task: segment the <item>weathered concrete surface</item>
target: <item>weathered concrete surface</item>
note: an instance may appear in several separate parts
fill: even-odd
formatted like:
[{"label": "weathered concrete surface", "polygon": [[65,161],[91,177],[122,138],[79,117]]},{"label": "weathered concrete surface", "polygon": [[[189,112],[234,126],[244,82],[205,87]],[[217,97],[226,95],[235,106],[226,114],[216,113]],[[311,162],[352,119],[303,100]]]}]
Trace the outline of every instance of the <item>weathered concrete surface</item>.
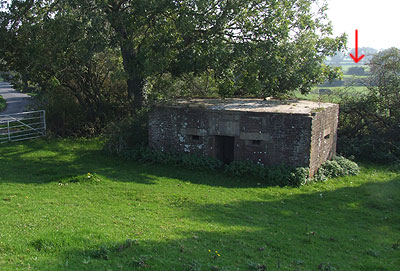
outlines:
[{"label": "weathered concrete surface", "polygon": [[194,153],[211,156],[226,162],[237,160],[251,160],[258,163],[270,166],[283,165],[310,168],[310,175],[314,174],[321,164],[332,157],[336,151],[336,134],[339,108],[337,104],[302,101],[272,101],[257,99],[230,99],[226,100],[206,99],[187,101],[178,101],[170,105],[162,105],[156,106],[149,116],[149,142],[151,147],[162,151]]},{"label": "weathered concrete surface", "polygon": [[29,95],[15,91],[9,83],[5,82],[0,82],[0,95],[6,100],[7,104],[6,109],[2,112],[0,112],[0,114],[8,114],[24,112],[26,108],[29,103],[31,98]]},{"label": "weathered concrete surface", "polygon": [[203,108],[211,110],[236,111],[259,112],[281,113],[298,114],[309,114],[315,111],[322,110],[334,105],[330,103],[320,103],[311,101],[299,100],[279,100],[269,99],[241,98],[231,98],[229,99],[193,99],[189,101],[187,100],[177,100],[174,104],[179,107]]}]

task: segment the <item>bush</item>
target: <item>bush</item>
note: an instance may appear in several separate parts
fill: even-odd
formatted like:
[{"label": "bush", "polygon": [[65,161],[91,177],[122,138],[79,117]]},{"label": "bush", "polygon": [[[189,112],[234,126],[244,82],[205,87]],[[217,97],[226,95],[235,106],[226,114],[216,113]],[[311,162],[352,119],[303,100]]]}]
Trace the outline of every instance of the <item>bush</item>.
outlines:
[{"label": "bush", "polygon": [[[261,183],[273,186],[285,186],[298,187],[316,181],[323,181],[332,178],[350,175],[355,175],[359,173],[359,168],[356,163],[343,157],[336,157],[331,161],[326,161],[320,168],[314,178],[309,178],[309,168],[301,167],[296,168],[283,166],[273,167],[267,167],[260,165],[248,160],[244,161],[233,161],[232,163],[225,165],[220,161],[210,157],[193,154],[177,153],[169,153],[150,149],[149,147],[141,145],[135,148],[118,153],[126,159],[133,160],[145,163],[153,163],[176,166],[188,169],[197,170],[213,171],[222,170],[228,175],[248,180],[251,179]],[[108,151],[106,147],[105,151]]]},{"label": "bush", "polygon": [[265,179],[268,175],[268,171],[267,170],[264,166],[257,164],[256,164],[251,161],[245,160],[247,161],[234,161],[230,164],[226,165],[224,169],[226,173],[232,176],[241,177],[247,176],[249,177],[253,177],[261,179]]},{"label": "bush", "polygon": [[338,151],[345,155],[354,155],[357,159],[378,162],[391,163],[400,160],[400,98],[399,94],[400,78],[400,50],[396,48],[390,48],[375,55],[372,59],[369,65],[371,74],[367,94],[356,96],[343,96],[341,100],[340,109],[338,133]]},{"label": "bush", "polygon": [[317,173],[314,177],[315,182],[316,181],[324,181],[328,179],[329,178],[333,178],[346,176],[351,175],[357,175],[359,172],[359,166],[354,162],[341,156],[336,156],[333,160],[327,161],[320,167]]},{"label": "bush", "polygon": [[107,152],[115,154],[121,154],[125,152],[131,152],[131,155],[136,152],[138,156],[137,151],[144,152],[144,149],[140,148],[148,145],[148,111],[142,110],[133,117],[124,119],[119,122],[113,122],[109,124],[104,135],[107,139],[104,148]]},{"label": "bush", "polygon": [[195,170],[216,171],[222,169],[226,174],[240,178],[253,179],[260,183],[271,185],[286,186],[298,186],[303,185],[309,182],[308,176],[309,172],[309,168],[291,168],[282,166],[280,167],[267,167],[248,161],[235,161],[225,166],[220,160],[209,157],[195,154],[179,153],[169,153],[161,151],[153,150],[143,144],[139,144],[132,148],[128,149],[126,142],[123,138],[118,138],[118,142],[113,137],[105,147],[104,151],[119,155],[128,160],[133,160],[145,163],[154,163],[175,166]]},{"label": "bush", "polygon": [[154,163],[170,165],[178,166],[183,167],[188,169],[201,170],[209,170],[214,171],[218,169],[222,168],[223,164],[221,161],[206,156],[202,156],[194,154],[186,154],[170,153],[159,151],[153,150],[146,146],[140,146],[120,153],[124,158],[129,160],[133,160],[146,163]]},{"label": "bush", "polygon": [[46,109],[46,125],[50,133],[62,136],[81,136],[85,134],[82,130],[86,127],[91,130],[84,119],[85,112],[74,99],[73,96],[68,93],[62,91],[54,90],[53,92],[45,93],[39,96],[36,96],[33,101],[33,107],[36,109]]},{"label": "bush", "polygon": [[342,168],[343,176],[352,175],[358,175],[360,171],[358,164],[353,161],[342,156],[336,156],[334,159],[339,165]]},{"label": "bush", "polygon": [[309,169],[304,167],[297,167],[299,168],[295,168],[293,172],[291,174],[288,180],[289,180],[289,186],[299,186],[304,185],[312,181],[311,180],[309,177]]},{"label": "bush", "polygon": [[218,169],[222,167],[223,163],[219,160],[204,156],[192,155],[183,155],[181,159],[181,161],[177,160],[186,168],[191,169],[203,170],[204,169],[213,171]]},{"label": "bush", "polygon": [[4,111],[6,107],[6,102],[4,98],[0,95],[0,112]]}]

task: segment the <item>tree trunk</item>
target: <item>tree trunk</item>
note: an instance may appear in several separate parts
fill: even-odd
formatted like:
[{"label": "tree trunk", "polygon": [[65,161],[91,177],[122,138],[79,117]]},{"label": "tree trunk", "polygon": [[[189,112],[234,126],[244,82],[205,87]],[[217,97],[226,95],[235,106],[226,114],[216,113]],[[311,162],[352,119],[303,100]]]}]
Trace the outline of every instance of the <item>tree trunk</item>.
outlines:
[{"label": "tree trunk", "polygon": [[133,114],[144,107],[144,92],[143,90],[145,79],[143,75],[143,67],[137,57],[138,53],[135,49],[134,43],[127,30],[124,24],[124,21],[122,17],[123,13],[120,3],[123,2],[112,2],[111,8],[107,11],[108,15],[108,19],[111,25],[117,33],[119,39],[119,43],[123,61],[124,70],[128,77],[127,79],[128,95],[132,102],[133,107],[132,112]]},{"label": "tree trunk", "polygon": [[135,78],[130,77],[127,81],[128,90],[128,94],[133,103],[133,108],[132,113],[134,113],[139,110],[143,108],[144,102],[143,88],[144,84],[144,80],[143,79]]},{"label": "tree trunk", "polygon": [[121,44],[121,50],[123,62],[124,69],[128,76],[127,82],[128,92],[129,97],[132,101],[133,108],[132,109],[132,114],[139,110],[143,108],[144,104],[144,92],[143,90],[145,79],[142,74],[142,70],[143,68],[137,59],[136,53],[133,47],[133,43],[126,40]]}]

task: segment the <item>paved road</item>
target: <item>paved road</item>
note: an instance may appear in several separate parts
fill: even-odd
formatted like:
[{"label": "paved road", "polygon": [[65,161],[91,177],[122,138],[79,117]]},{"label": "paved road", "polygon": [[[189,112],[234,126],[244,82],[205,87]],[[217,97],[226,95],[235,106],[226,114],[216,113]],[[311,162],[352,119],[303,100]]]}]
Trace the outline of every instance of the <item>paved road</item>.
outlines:
[{"label": "paved road", "polygon": [[10,114],[15,113],[24,112],[27,105],[29,104],[30,98],[31,97],[26,94],[15,91],[9,83],[5,82],[0,82],[0,95],[6,100],[7,104],[5,111],[1,112],[0,113],[1,114]]}]

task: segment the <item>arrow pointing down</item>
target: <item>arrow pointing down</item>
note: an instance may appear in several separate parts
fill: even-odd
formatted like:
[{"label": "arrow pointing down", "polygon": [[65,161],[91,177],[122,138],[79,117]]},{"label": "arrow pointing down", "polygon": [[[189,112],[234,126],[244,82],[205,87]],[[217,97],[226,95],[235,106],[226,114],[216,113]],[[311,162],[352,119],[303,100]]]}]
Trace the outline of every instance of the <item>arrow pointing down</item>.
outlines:
[{"label": "arrow pointing down", "polygon": [[364,58],[365,55],[361,55],[359,58],[358,53],[358,30],[355,30],[356,42],[355,53],[355,57],[354,55],[350,53],[350,57],[354,60],[355,63],[357,63]]}]

